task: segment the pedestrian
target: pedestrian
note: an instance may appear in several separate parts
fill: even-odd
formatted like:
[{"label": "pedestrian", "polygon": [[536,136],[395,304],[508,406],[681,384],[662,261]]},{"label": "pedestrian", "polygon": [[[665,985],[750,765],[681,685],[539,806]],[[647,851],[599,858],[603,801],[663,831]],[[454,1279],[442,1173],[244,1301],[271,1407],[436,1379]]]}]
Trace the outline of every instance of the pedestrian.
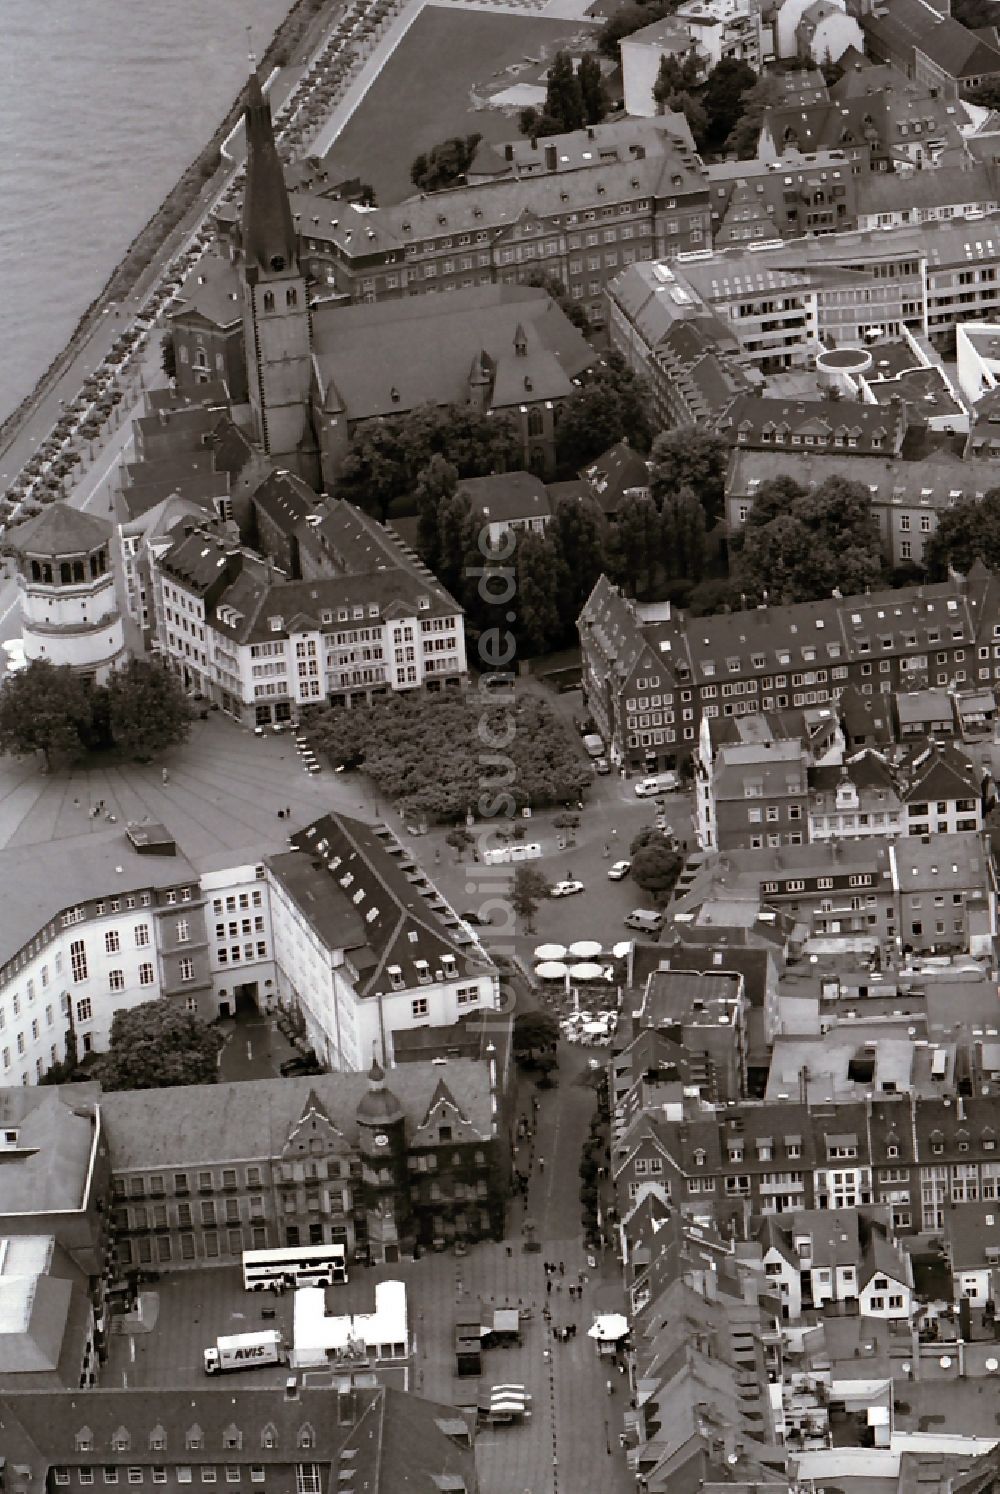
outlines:
[{"label": "pedestrian", "polygon": [[512,1247],[510,1244],[506,1244],[506,1254],[508,1258],[511,1258],[513,1253]]},{"label": "pedestrian", "polygon": [[565,1265],[563,1261],[559,1261],[558,1268],[560,1276],[565,1276]]},{"label": "pedestrian", "polygon": [[544,1174],[545,1162],[544,1156],[540,1155],[538,1159],[539,1172]]},{"label": "pedestrian", "polygon": [[165,784],[169,782],[169,773],[167,769],[163,767],[162,772],[162,782]]},{"label": "pedestrian", "polygon": [[613,1396],[614,1392],[614,1388],[611,1379],[606,1380],[606,1388],[608,1396]]},{"label": "pedestrian", "polygon": [[546,1292],[547,1296],[551,1296],[552,1283],[550,1278],[546,1283]]}]

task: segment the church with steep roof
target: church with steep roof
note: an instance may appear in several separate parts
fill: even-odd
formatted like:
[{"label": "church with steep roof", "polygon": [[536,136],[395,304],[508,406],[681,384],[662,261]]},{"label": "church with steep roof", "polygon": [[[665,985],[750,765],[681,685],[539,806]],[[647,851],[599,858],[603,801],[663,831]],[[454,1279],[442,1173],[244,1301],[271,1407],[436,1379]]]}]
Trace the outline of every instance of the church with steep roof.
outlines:
[{"label": "church with steep roof", "polygon": [[596,359],[596,353],[545,290],[516,283],[470,285],[444,297],[430,292],[384,303],[347,305],[310,298],[269,107],[255,72],[250,77],[245,108],[247,167],[237,254],[252,436],[263,452],[316,487],[333,485],[355,428],[366,422],[402,414],[424,405],[470,404],[510,416],[521,435],[525,465],[543,476],[555,465],[554,411]]}]

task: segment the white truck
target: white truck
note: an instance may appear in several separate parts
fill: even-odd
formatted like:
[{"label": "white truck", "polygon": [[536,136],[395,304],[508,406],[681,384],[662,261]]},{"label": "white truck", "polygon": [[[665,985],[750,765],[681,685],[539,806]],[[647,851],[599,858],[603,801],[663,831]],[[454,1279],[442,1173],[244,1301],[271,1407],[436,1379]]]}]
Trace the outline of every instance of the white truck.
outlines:
[{"label": "white truck", "polygon": [[204,1372],[210,1375],[222,1372],[239,1370],[283,1363],[286,1359],[281,1331],[276,1330],[263,1331],[219,1337],[214,1345],[204,1350]]},{"label": "white truck", "polygon": [[590,733],[583,736],[583,744],[585,749],[590,757],[595,759],[603,756],[605,750],[604,743],[600,735],[594,733]]}]

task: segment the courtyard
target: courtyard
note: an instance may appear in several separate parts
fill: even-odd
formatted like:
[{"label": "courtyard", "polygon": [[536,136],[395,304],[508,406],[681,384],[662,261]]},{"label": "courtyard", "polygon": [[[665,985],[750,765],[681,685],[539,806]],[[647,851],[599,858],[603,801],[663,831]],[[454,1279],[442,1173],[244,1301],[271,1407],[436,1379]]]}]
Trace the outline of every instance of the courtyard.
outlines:
[{"label": "courtyard", "polygon": [[516,117],[488,107],[477,107],[473,96],[479,88],[494,90],[509,68],[551,54],[588,29],[579,22],[432,5],[425,7],[408,30],[324,158],[328,170],[347,177],[357,175],[373,184],[380,205],[397,202],[415,192],[409,173],[412,158],[450,136],[479,132],[487,141],[498,142],[517,135]]}]

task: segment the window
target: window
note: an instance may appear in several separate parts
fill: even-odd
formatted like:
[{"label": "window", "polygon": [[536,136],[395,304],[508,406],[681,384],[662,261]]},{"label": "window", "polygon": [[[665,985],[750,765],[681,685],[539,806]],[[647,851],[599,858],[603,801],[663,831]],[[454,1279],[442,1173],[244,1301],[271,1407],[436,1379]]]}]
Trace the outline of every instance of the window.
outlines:
[{"label": "window", "polygon": [[120,948],[120,936],[117,930],[110,930],[105,933],[105,951],[110,954],[119,952]]},{"label": "window", "polygon": [[145,986],[154,984],[154,969],[152,963],[142,963],[139,967],[139,984]]},{"label": "window", "polygon": [[189,942],[190,938],[190,927],[189,920],[185,918],[177,921],[176,926],[176,937],[178,942]]},{"label": "window", "polygon": [[148,925],[140,924],[135,927],[134,934],[135,943],[136,947],[146,947],[149,943],[149,930]]},{"label": "window", "polygon": [[85,944],[83,940],[73,940],[70,946],[70,957],[72,977],[74,982],[79,983],[87,979],[88,975],[88,969]]},{"label": "window", "polygon": [[92,1003],[90,998],[84,998],[76,1002],[76,1018],[78,1022],[85,1022],[92,1019]]},{"label": "window", "polygon": [[194,962],[191,958],[185,957],[180,960],[179,965],[179,972],[181,981],[188,981],[193,979],[195,971],[194,966]]},{"label": "window", "polygon": [[428,1015],[429,1005],[427,998],[414,998],[411,1003],[411,1015],[415,1018],[423,1017]]}]

